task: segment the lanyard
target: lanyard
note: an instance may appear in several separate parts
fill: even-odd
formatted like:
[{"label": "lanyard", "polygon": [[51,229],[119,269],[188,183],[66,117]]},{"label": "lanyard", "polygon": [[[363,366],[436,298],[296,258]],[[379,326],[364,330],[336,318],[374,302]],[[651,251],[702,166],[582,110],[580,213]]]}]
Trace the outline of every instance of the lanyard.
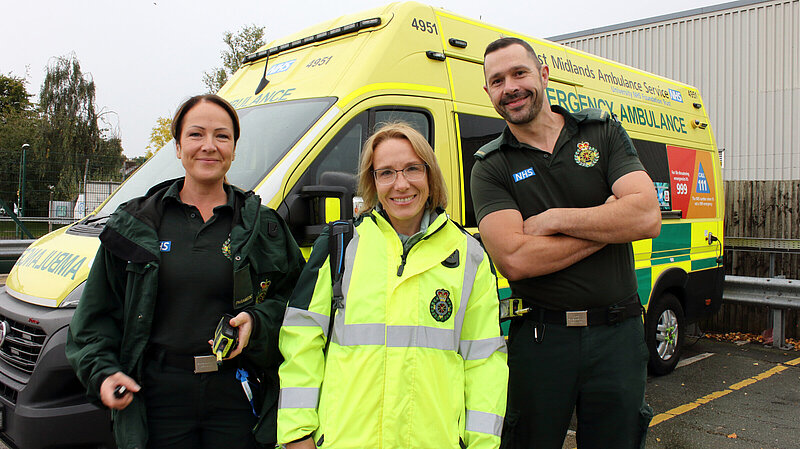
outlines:
[{"label": "lanyard", "polygon": [[236,377],[241,383],[244,391],[247,398],[250,403],[254,416],[259,417],[255,410],[253,396],[252,391],[249,385],[248,380],[248,374],[246,370],[239,368],[236,372]]}]

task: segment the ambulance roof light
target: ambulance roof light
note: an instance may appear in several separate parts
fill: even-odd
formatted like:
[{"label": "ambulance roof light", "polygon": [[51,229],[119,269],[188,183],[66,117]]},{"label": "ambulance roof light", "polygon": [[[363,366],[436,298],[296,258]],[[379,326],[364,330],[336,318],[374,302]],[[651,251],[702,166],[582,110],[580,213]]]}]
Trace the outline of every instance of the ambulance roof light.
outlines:
[{"label": "ambulance roof light", "polygon": [[292,49],[312,43],[319,42],[347,34],[355,33],[363,29],[381,25],[381,18],[376,17],[363,20],[339,27],[320,33],[277,46],[248,55],[242,60],[242,64],[246,64],[268,56],[272,56],[284,51]]}]

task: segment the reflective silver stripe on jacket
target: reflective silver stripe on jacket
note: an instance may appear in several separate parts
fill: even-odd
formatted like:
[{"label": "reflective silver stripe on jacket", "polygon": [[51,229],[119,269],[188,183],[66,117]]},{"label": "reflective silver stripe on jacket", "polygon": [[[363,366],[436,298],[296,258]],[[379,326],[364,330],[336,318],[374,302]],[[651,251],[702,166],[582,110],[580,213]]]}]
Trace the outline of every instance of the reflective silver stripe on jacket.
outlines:
[{"label": "reflective silver stripe on jacket", "polygon": [[342,285],[344,307],[336,312],[332,340],[341,346],[374,345],[386,345],[390,347],[421,347],[455,351],[459,349],[460,336],[468,301],[477,275],[477,270],[484,257],[484,251],[475,239],[468,236],[463,283],[459,308],[454,315],[454,329],[444,329],[422,326],[387,326],[383,323],[344,324],[347,305],[347,298],[356,254],[360,238],[358,233],[358,229],[354,227],[354,234],[345,251],[345,269]]},{"label": "reflective silver stripe on jacket", "polygon": [[503,337],[492,337],[492,338],[477,340],[461,340],[459,347],[459,352],[464,360],[474,360],[485,359],[491,356],[494,352],[499,351],[505,353],[507,352],[505,341]]},{"label": "reflective silver stripe on jacket", "polygon": [[467,431],[479,432],[496,436],[501,437],[503,422],[503,417],[495,414],[470,410],[466,410],[466,422],[465,427]]},{"label": "reflective silver stripe on jacket", "polygon": [[484,253],[483,249],[475,239],[466,235],[467,247],[467,253],[465,257],[465,266],[460,303],[459,308],[455,316],[454,329],[454,345],[458,347],[461,335],[465,313],[474,282],[476,278],[478,268],[484,257]]},{"label": "reflective silver stripe on jacket", "polygon": [[[360,238],[357,227],[353,225],[353,235],[345,250],[344,271],[342,282],[343,308],[335,312],[334,323],[334,328],[332,334],[332,341],[342,346],[349,346],[363,344],[379,345],[384,343],[383,342],[385,328],[385,324],[376,324],[356,325],[360,326],[351,330],[351,336],[344,330],[354,325],[344,325],[347,298],[356,254]],[[379,333],[380,341],[376,338]]]},{"label": "reflective silver stripe on jacket", "polygon": [[329,322],[329,317],[325,315],[293,307],[287,307],[282,326],[321,327],[323,336],[326,336],[328,332]]},{"label": "reflective silver stripe on jacket", "polygon": [[420,347],[455,351],[456,347],[452,345],[454,331],[450,329],[446,329],[421,326],[387,326],[386,346],[391,347]]},{"label": "reflective silver stripe on jacket", "polygon": [[281,388],[279,395],[278,406],[280,408],[316,408],[318,404],[320,388],[313,388],[293,387],[291,388]]},{"label": "reflective silver stripe on jacket", "polygon": [[[382,323],[364,323],[350,324],[337,327],[335,322],[332,340],[341,346],[376,345],[385,345],[385,332],[386,326]],[[344,311],[342,310],[336,314],[336,319],[344,319]]]}]

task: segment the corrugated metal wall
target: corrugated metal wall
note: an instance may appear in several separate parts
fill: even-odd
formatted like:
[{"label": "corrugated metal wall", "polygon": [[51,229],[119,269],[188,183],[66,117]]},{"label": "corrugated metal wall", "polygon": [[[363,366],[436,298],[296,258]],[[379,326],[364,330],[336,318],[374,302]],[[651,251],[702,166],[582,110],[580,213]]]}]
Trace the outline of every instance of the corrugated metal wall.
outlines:
[{"label": "corrugated metal wall", "polygon": [[698,87],[710,116],[718,147],[725,149],[723,175],[726,180],[800,180],[800,0],[750,1],[735,2],[605,28],[551,38],[558,42]]}]

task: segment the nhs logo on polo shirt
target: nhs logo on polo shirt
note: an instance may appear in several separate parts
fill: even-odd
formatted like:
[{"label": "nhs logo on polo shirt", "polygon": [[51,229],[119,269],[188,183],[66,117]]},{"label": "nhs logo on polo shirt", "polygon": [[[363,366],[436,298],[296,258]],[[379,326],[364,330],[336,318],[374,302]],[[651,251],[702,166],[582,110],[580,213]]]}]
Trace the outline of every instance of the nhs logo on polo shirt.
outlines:
[{"label": "nhs logo on polo shirt", "polygon": [[171,250],[171,241],[160,241],[160,251],[163,252],[170,252]]},{"label": "nhs logo on polo shirt", "polygon": [[533,176],[535,175],[535,173],[532,167],[528,168],[512,175],[515,183],[523,180]]}]

